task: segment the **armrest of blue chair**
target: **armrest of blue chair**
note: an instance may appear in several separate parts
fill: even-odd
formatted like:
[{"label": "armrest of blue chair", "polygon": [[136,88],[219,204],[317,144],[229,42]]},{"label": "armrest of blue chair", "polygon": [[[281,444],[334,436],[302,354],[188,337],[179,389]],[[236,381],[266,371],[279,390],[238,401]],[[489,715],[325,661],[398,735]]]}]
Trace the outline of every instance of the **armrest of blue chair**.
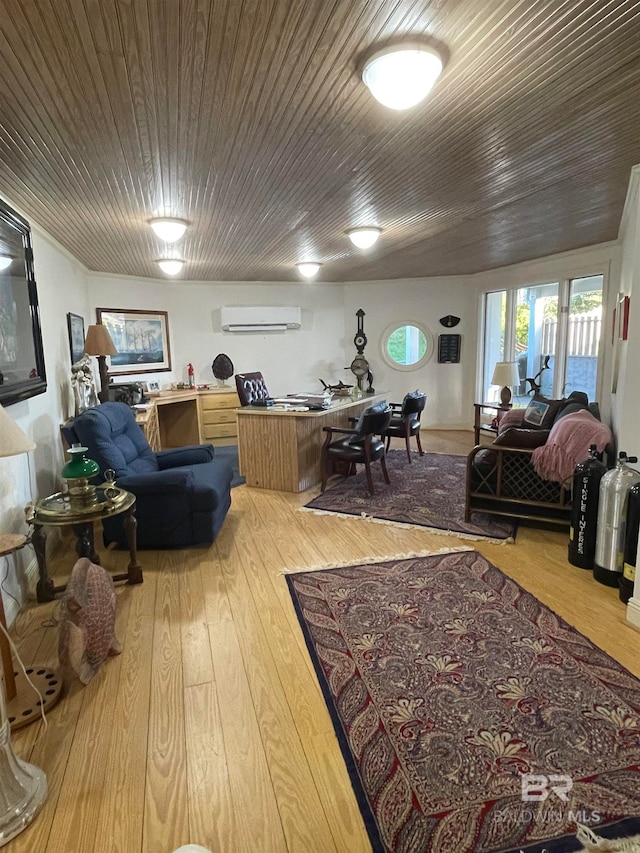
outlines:
[{"label": "armrest of blue chair", "polygon": [[177,470],[166,470],[137,474],[127,475],[117,479],[117,485],[139,497],[150,495],[161,497],[168,494],[177,494],[184,495],[193,487],[194,475],[191,470],[181,468]]},{"label": "armrest of blue chair", "polygon": [[185,466],[210,462],[214,457],[214,449],[212,445],[208,444],[194,445],[160,451],[156,453],[156,457],[160,470],[170,469],[180,466]]}]

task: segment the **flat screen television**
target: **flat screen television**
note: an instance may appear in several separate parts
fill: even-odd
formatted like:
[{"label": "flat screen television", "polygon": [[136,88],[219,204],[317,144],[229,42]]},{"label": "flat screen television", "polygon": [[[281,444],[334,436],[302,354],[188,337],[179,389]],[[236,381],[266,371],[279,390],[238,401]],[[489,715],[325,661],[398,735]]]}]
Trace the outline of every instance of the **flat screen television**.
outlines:
[{"label": "flat screen television", "polygon": [[34,270],[30,224],[0,199],[0,404],[6,406],[45,392],[47,387],[37,292]]}]

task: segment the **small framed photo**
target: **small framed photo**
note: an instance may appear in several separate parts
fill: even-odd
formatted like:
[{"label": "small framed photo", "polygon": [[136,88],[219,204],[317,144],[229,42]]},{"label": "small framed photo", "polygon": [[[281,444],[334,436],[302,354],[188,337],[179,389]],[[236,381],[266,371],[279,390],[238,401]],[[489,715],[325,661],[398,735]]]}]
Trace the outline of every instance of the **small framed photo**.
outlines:
[{"label": "small framed photo", "polygon": [[147,311],[131,309],[118,309],[96,308],[97,321],[106,326],[118,352],[110,357],[109,375],[158,372],[171,370],[171,359],[168,326],[168,316],[166,311]]},{"label": "small framed photo", "polygon": [[152,394],[160,394],[160,383],[157,381],[147,381],[145,384],[147,393]]},{"label": "small framed photo", "polygon": [[77,363],[83,355],[84,351],[85,332],[84,323],[84,318],[73,313],[67,313],[67,320],[69,341],[71,360],[72,365]]}]

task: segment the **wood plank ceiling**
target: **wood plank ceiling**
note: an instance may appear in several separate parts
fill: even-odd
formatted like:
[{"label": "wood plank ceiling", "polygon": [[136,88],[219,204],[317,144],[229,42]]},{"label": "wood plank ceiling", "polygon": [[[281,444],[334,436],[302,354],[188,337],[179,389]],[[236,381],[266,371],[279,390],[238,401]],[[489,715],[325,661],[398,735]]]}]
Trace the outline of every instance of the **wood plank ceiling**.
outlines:
[{"label": "wood plank ceiling", "polygon": [[[180,279],[208,281],[298,281],[295,261],[316,259],[324,264],[318,279],[329,281],[384,279],[470,273],[616,238],[631,167],[640,161],[640,0],[214,0],[0,0],[0,192],[91,270],[142,277],[161,278],[153,259],[174,253],[187,259]],[[389,38],[417,34],[436,39],[448,52],[444,71],[427,100],[412,110],[397,113],[378,105],[360,80],[361,57]],[[148,228],[149,218],[174,215],[192,223],[185,236],[169,253]],[[350,245],[344,230],[369,223],[384,229],[377,247],[365,254]]]}]

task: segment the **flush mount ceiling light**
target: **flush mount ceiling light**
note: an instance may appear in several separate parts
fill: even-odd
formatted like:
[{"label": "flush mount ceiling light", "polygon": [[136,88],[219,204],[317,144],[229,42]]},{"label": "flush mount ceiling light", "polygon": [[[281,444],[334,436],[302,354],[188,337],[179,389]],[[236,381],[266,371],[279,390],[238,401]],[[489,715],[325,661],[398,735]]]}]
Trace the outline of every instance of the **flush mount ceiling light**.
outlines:
[{"label": "flush mount ceiling light", "polygon": [[0,254],[0,270],[3,270],[7,268],[11,265],[13,259],[9,256]]},{"label": "flush mount ceiling light", "polygon": [[185,262],[183,259],[158,259],[156,262],[164,273],[171,276],[177,275],[181,270]]},{"label": "flush mount ceiling light", "polygon": [[366,249],[374,245],[381,233],[382,229],[375,227],[361,227],[351,229],[346,232],[354,245],[359,248]]},{"label": "flush mount ceiling light", "polygon": [[172,218],[157,218],[150,221],[150,225],[158,237],[166,242],[175,242],[183,236],[186,230],[188,223],[184,220]]},{"label": "flush mount ceiling light", "polygon": [[365,63],[362,76],[364,82],[378,101],[391,109],[402,110],[414,106],[424,99],[431,89],[442,70],[443,65],[441,57],[434,49],[417,43],[409,43],[383,49],[373,54]]},{"label": "flush mount ceiling light", "polygon": [[315,262],[301,262],[296,264],[296,266],[300,274],[306,278],[312,278],[316,275],[320,268],[322,264]]}]

